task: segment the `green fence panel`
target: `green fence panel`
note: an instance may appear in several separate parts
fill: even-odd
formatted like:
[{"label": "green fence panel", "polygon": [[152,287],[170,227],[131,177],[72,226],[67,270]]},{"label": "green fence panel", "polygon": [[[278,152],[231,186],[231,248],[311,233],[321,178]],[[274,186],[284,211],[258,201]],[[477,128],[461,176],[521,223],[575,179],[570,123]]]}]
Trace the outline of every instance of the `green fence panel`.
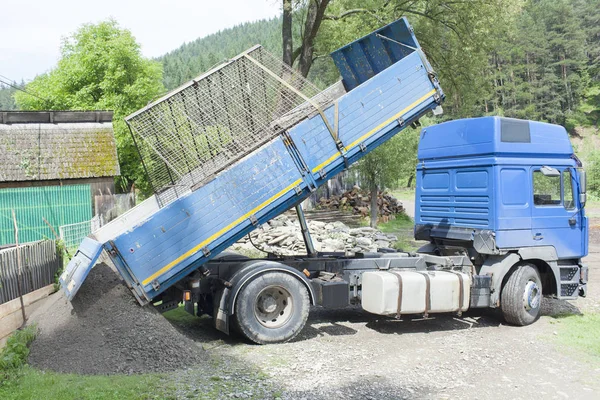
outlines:
[{"label": "green fence panel", "polygon": [[92,217],[92,207],[90,185],[86,184],[0,189],[0,245],[14,244],[14,228],[11,210],[15,209],[19,231],[19,241],[23,243],[40,240],[44,238],[54,238],[52,231],[44,222],[43,217],[58,231],[59,226],[78,222],[89,221]]}]

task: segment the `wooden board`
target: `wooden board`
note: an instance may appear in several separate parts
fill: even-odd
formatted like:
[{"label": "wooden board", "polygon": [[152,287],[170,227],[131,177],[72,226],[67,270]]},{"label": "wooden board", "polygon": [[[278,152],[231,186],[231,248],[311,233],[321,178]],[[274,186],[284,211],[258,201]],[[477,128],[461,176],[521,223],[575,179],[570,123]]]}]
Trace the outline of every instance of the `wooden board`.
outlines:
[{"label": "wooden board", "polygon": [[[4,346],[7,338],[10,334],[20,327],[23,323],[21,309],[20,301],[18,298],[0,305],[0,349]],[[48,296],[54,292],[54,285],[49,285],[44,287],[23,296],[23,301],[25,306],[26,316],[28,318],[32,310],[32,305],[36,302]]]}]

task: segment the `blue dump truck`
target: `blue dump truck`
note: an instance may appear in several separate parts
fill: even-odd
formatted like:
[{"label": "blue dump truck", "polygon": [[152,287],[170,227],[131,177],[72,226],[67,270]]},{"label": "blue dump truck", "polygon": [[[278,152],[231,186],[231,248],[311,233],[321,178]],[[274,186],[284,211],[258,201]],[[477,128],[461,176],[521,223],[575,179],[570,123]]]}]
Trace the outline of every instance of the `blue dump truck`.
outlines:
[{"label": "blue dump truck", "polygon": [[[422,129],[418,153],[415,238],[429,242],[414,254],[386,248],[374,253],[324,253],[315,251],[300,203],[321,185],[430,111],[440,114],[444,93],[407,20],[403,18],[331,53],[343,80],[321,91],[258,45],[173,91],[126,118],[155,195],[85,238],[59,280],[67,297],[72,299],[103,252],[112,262],[140,304],[166,311],[184,304],[185,310],[195,315],[212,315],[217,329],[228,333],[232,327],[253,342],[264,344],[290,340],[304,327],[311,305],[337,309],[359,303],[367,312],[400,318],[404,314],[462,313],[471,308],[500,308],[508,324],[529,325],[539,318],[543,294],[569,300],[585,295],[588,269],[580,262],[587,252],[585,173],[574,154],[565,129],[557,125],[495,117],[451,121]],[[295,206],[307,251],[296,256],[252,259],[224,251],[233,243],[276,216]]]}]

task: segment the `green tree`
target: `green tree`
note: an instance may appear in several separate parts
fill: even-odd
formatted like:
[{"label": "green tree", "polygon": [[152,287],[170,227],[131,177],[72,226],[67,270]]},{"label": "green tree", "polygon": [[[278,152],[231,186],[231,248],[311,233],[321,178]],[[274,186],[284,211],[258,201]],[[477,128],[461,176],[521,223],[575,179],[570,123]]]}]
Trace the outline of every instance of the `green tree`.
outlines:
[{"label": "green tree", "polygon": [[[408,128],[390,139],[387,143],[377,148],[362,159],[355,167],[359,175],[361,184],[370,191],[370,227],[376,227],[378,218],[377,193],[387,188],[397,188],[401,182],[405,184],[411,184],[413,180],[417,162],[417,150],[421,129]],[[433,120],[424,116],[423,125],[431,125]]]},{"label": "green tree", "polygon": [[[495,43],[494,37],[500,36],[507,30],[506,26],[517,9],[517,1],[477,0],[468,2],[449,0],[418,0],[409,2],[389,0],[340,0],[330,4],[316,42],[316,55],[322,58],[314,64],[314,70],[318,70],[326,85],[337,79],[338,74],[329,58],[323,56],[347,43],[403,16],[408,17],[425,52],[439,74],[447,96],[445,107],[454,117],[469,116],[479,110],[480,102],[489,92],[488,79],[485,74],[488,67],[488,55]],[[363,185],[367,185],[371,193],[371,227],[377,222],[377,191],[386,187],[396,187],[401,179],[407,183],[412,180],[416,164],[416,156],[419,134],[417,130],[406,130],[394,137],[388,142],[365,157],[357,167]]]},{"label": "green tree", "polygon": [[445,107],[455,117],[470,116],[479,111],[481,99],[489,92],[489,81],[485,75],[488,65],[489,54],[510,29],[510,23],[519,9],[520,0],[477,0],[467,1],[445,0],[416,0],[412,1],[394,0],[339,0],[330,4],[324,17],[324,21],[316,40],[316,58],[330,66],[329,78],[333,80],[337,79],[337,73],[326,55],[337,48],[384,25],[392,22],[404,16],[408,18],[423,49],[439,76],[447,96]]},{"label": "green tree", "polygon": [[494,89],[484,101],[484,113],[497,114],[527,119],[541,120],[564,125],[570,130],[585,120],[586,113],[592,121],[597,118],[596,91],[594,87],[598,80],[598,66],[600,50],[600,2],[596,0],[588,2],[577,0],[529,0],[524,3],[520,12],[515,15],[507,36],[495,43],[487,73]]},{"label": "green tree", "polygon": [[38,76],[26,86],[26,90],[36,94],[39,98],[20,92],[15,94],[15,99],[20,109],[27,110],[51,109],[56,110],[114,110],[113,126],[115,133],[121,169],[120,187],[126,191],[134,183],[145,194],[149,194],[150,189],[135,146],[123,118],[145,105],[164,90],[162,83],[162,67],[160,63],[145,59],[141,54],[140,47],[130,31],[121,28],[116,21],[110,19],[101,23],[84,25],[73,34],[63,40],[60,59],[56,68],[45,74]]},{"label": "green tree", "polygon": [[[315,40],[319,31],[329,4],[330,0],[308,0],[304,1],[282,0],[282,7],[283,12],[282,21],[282,38],[283,62],[291,66],[296,62],[296,67],[298,71],[303,77],[307,77],[314,60],[314,55]],[[293,49],[293,19],[294,15],[302,20],[300,24],[302,28],[299,40],[300,44],[296,49]],[[294,13],[294,6],[293,2],[298,9],[296,13]]]},{"label": "green tree", "polygon": [[4,111],[12,110],[16,109],[16,105],[14,99],[14,95],[16,91],[15,87],[23,87],[24,85],[23,83],[19,85],[19,84],[15,82],[9,83],[13,86],[6,85],[0,82],[0,110],[6,110]]},{"label": "green tree", "polygon": [[587,58],[587,83],[583,92],[583,101],[580,109],[587,117],[590,123],[594,124],[596,128],[600,128],[600,0],[577,0],[578,8],[577,7],[578,16],[585,33],[585,51]]}]

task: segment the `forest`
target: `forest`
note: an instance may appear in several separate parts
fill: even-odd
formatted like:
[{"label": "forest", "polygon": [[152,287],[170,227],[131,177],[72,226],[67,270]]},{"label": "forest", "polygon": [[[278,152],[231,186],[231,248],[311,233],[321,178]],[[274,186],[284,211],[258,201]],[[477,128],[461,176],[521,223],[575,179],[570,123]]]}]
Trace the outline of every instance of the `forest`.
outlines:
[{"label": "forest", "polygon": [[[497,115],[546,121],[564,125],[571,130],[580,125],[598,126],[600,122],[600,2],[596,0],[531,0],[522,3],[515,1],[475,1],[451,2],[462,3],[467,7],[482,5],[479,10],[471,10],[472,15],[431,17],[390,10],[378,10],[374,1],[372,9],[381,14],[376,17],[367,12],[354,14],[342,20],[324,20],[315,45],[317,52],[309,78],[322,85],[328,85],[338,78],[333,66],[324,56],[339,46],[403,15],[407,15],[434,66],[438,69],[442,83],[451,94],[447,100],[448,118],[468,116]],[[164,67],[163,79],[166,88],[171,89],[258,42],[274,54],[281,54],[281,19],[271,19],[236,26],[183,45],[159,58]],[[331,2],[329,8],[341,13],[354,5],[349,1]],[[432,2],[444,5],[445,1],[421,2],[412,0],[413,7],[418,10],[417,3],[431,3],[423,6],[433,8]],[[463,8],[455,10],[456,15],[462,12]]]},{"label": "forest", "polygon": [[[283,57],[282,26],[289,20],[294,53],[309,44],[312,56],[307,77],[323,89],[340,78],[327,54],[343,45],[403,16],[407,17],[433,66],[447,95],[442,119],[426,118],[421,122],[425,125],[456,118],[495,115],[551,122],[565,126],[591,173],[590,188],[600,193],[600,146],[596,146],[600,117],[600,0],[282,0],[291,8],[288,20],[283,17],[241,24],[182,45],[155,60],[146,60],[136,76],[131,75],[126,82],[140,78],[140,84],[126,90],[103,84],[90,89],[91,83],[81,79],[81,87],[76,88],[60,82],[72,82],[73,64],[74,55],[80,50],[75,43],[63,50],[63,57],[56,70],[36,78],[25,86],[26,90],[49,101],[43,102],[22,92],[13,96],[15,89],[0,85],[0,109],[17,107],[21,109],[115,107],[119,117],[154,98],[256,44],[261,44],[272,53]],[[379,162],[364,170],[363,175],[371,174],[377,185],[388,187],[410,184],[416,161],[417,129],[400,135],[381,151],[394,160],[387,164]],[[125,132],[118,129],[117,138],[122,156],[123,188],[135,184],[146,191],[145,180]],[[109,21],[107,31],[107,38],[121,29],[116,21]],[[127,33],[128,41],[140,57],[139,46],[128,31],[120,30]],[[74,42],[88,38],[91,33],[73,35]],[[319,24],[311,26],[316,14]]]},{"label": "forest", "polygon": [[[600,121],[600,0],[539,0],[517,1],[508,0],[434,1],[356,1],[346,0],[330,2],[315,41],[314,61],[308,77],[323,88],[338,80],[338,74],[327,54],[340,46],[402,16],[408,17],[424,49],[440,76],[440,80],[448,96],[444,105],[445,113],[442,119],[496,115],[550,122],[565,126],[573,138],[575,146],[591,171],[590,188],[600,195],[600,154],[595,143]],[[194,77],[201,72],[257,43],[278,55],[282,54],[281,19],[277,18],[237,26],[191,42],[159,58],[164,67],[164,84],[168,90]],[[418,132],[414,131],[400,135],[360,165],[362,175],[370,175],[381,186],[396,186],[410,184],[415,165]],[[293,26],[293,37],[296,42],[302,37],[302,25],[298,23]],[[428,118],[422,122],[426,125],[441,121]],[[304,10],[299,6],[294,12],[301,14]],[[382,159],[393,160],[384,166]]]},{"label": "forest", "polygon": [[14,94],[17,90],[13,87],[23,87],[24,83],[20,84],[20,85],[15,82],[9,82],[6,84],[0,81],[0,110],[15,110],[17,107],[14,98]]}]

